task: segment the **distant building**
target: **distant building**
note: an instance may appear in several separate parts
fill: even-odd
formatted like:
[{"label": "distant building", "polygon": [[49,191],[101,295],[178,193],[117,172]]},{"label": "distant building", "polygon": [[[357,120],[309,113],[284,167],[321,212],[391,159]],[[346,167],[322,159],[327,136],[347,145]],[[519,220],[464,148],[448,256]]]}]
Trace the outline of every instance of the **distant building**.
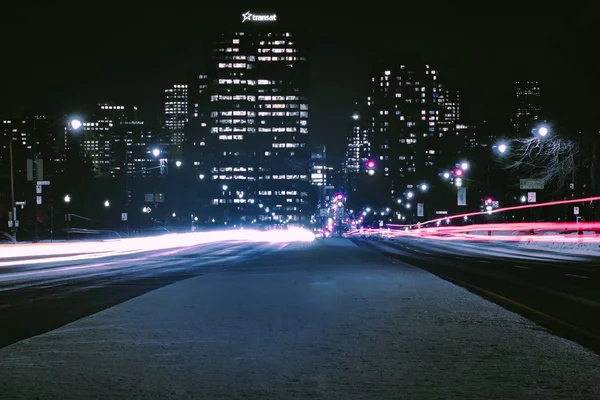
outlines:
[{"label": "distant building", "polygon": [[165,127],[174,151],[178,154],[180,154],[185,141],[185,130],[188,117],[188,84],[176,84],[165,90],[165,98],[164,117]]},{"label": "distant building", "polygon": [[239,16],[240,27],[222,34],[214,43],[212,57],[202,74],[197,74],[189,85],[190,105],[186,157],[191,159],[199,174],[205,177],[211,183],[204,191],[211,194],[212,218],[219,222],[236,221],[300,222],[309,220],[311,211],[309,201],[310,181],[309,177],[308,120],[308,62],[303,37],[282,24],[277,16],[246,13]]},{"label": "distant building", "polygon": [[512,123],[514,131],[518,136],[524,136],[530,133],[534,126],[541,118],[542,110],[540,86],[539,81],[516,81],[515,85],[516,105],[516,113]]},{"label": "distant building", "polygon": [[456,141],[452,126],[459,115],[458,93],[452,94],[441,85],[438,71],[430,65],[413,60],[409,62],[391,61],[380,66],[371,77],[368,105],[368,122],[372,155],[377,163],[376,174],[372,177],[380,182],[377,186],[383,189],[381,193],[370,193],[373,199],[382,205],[397,204],[406,197],[407,193],[422,185],[437,178],[439,169],[445,167],[456,147]]},{"label": "distant building", "polygon": [[369,157],[370,153],[369,131],[368,127],[365,123],[365,115],[363,114],[358,109],[352,112],[350,129],[347,138],[347,144],[345,162],[345,170],[348,175],[359,174],[361,169],[361,164]]}]

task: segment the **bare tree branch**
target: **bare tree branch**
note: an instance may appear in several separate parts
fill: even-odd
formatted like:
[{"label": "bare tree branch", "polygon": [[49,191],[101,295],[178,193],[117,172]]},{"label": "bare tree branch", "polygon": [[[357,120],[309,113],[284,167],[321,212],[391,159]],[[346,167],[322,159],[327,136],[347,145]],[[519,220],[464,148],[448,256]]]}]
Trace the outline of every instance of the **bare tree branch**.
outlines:
[{"label": "bare tree branch", "polygon": [[517,139],[505,168],[519,171],[525,177],[537,179],[541,180],[547,186],[554,184],[557,192],[562,190],[568,182],[573,182],[573,178],[576,172],[577,166],[576,160],[580,153],[580,149],[578,144],[572,140],[561,138],[552,138],[544,139],[537,137]]}]

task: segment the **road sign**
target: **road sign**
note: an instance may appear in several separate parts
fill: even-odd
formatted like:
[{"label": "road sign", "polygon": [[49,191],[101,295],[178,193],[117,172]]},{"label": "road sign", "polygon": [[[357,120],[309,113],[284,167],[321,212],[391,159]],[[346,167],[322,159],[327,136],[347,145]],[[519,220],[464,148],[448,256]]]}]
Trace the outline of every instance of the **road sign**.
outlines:
[{"label": "road sign", "polygon": [[121,220],[123,221],[127,221],[128,218],[128,214],[126,213],[121,213]]},{"label": "road sign", "polygon": [[492,203],[492,207],[495,208],[499,208],[499,201],[493,201]]},{"label": "road sign", "polygon": [[38,185],[36,187],[36,194],[41,194],[42,192],[42,186]]},{"label": "road sign", "polygon": [[538,179],[520,179],[520,189],[525,190],[540,190],[544,189],[544,182]]},{"label": "road sign", "polygon": [[26,201],[18,201],[14,203],[16,204],[14,205],[19,206],[24,206],[26,205]]},{"label": "road sign", "polygon": [[579,215],[579,207],[574,207],[573,211],[574,215]]},{"label": "road sign", "polygon": [[36,203],[37,205],[41,205],[42,203],[42,196],[38,196],[40,195],[36,196]]},{"label": "road sign", "polygon": [[424,203],[417,203],[417,217],[423,217],[424,215]]},{"label": "road sign", "polygon": [[530,203],[535,203],[536,201],[536,192],[528,192],[527,197],[527,202]]},{"label": "road sign", "polygon": [[462,187],[457,189],[457,205],[460,206],[466,206],[467,204],[466,192],[466,188],[462,188]]},{"label": "road sign", "polygon": [[36,184],[39,185],[45,186],[50,185],[50,181],[40,181],[42,180],[38,181],[37,180]]}]

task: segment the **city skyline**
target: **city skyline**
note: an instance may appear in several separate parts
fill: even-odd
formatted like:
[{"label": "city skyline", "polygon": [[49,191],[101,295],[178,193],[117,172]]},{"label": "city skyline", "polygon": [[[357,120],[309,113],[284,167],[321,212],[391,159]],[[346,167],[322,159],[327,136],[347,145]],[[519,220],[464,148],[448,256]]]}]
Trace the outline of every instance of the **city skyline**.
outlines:
[{"label": "city skyline", "polygon": [[[345,150],[337,144],[347,136],[345,131],[353,104],[364,96],[375,62],[392,52],[417,52],[444,72],[449,87],[460,89],[466,116],[475,119],[502,119],[512,115],[514,98],[508,84],[520,79],[541,80],[549,110],[567,115],[569,106],[563,97],[582,97],[576,92],[588,89],[550,79],[555,71],[577,61],[559,60],[549,49],[562,45],[585,46],[585,41],[569,41],[585,32],[586,26],[580,17],[546,17],[525,12],[525,17],[511,19],[511,30],[498,29],[509,20],[508,16],[474,18],[465,13],[432,14],[418,30],[416,23],[403,20],[401,25],[386,28],[376,20],[392,22],[393,17],[342,9],[338,14],[315,15],[309,11],[298,9],[278,12],[280,20],[309,28],[311,48],[311,122],[314,142],[322,142],[339,155]],[[151,8],[137,9],[122,7],[118,15],[110,17],[127,24],[123,28],[118,24],[103,36],[102,31],[86,30],[79,35],[82,43],[74,43],[66,55],[57,47],[41,48],[45,40],[60,42],[73,26],[55,27],[43,38],[25,34],[6,43],[6,51],[14,56],[8,67],[10,79],[5,79],[5,94],[0,105],[10,116],[34,107],[39,112],[61,112],[80,109],[104,101],[139,105],[142,113],[150,117],[161,117],[164,90],[184,80],[189,71],[207,61],[209,37],[229,24],[238,23],[244,8],[215,9],[214,20],[204,22],[200,28],[191,25],[189,16],[167,10],[164,15]],[[64,19],[77,12],[64,5],[18,13],[13,26],[44,28],[59,13]],[[143,37],[135,33],[139,23],[136,15],[151,24],[162,18],[166,28],[160,32],[162,39],[156,41],[156,33],[145,31]],[[92,24],[108,16],[100,10],[89,17]],[[579,23],[578,29],[566,36],[570,24]],[[481,34],[464,41],[473,29]],[[419,11],[417,7],[407,7],[407,13]],[[491,98],[502,100],[490,108]],[[11,25],[4,25],[2,33],[9,32]],[[574,74],[573,79],[585,78],[585,74]],[[177,33],[180,40],[170,40]],[[137,46],[126,46],[134,40]],[[54,99],[60,92],[62,99]],[[35,48],[34,52],[23,50]]]}]

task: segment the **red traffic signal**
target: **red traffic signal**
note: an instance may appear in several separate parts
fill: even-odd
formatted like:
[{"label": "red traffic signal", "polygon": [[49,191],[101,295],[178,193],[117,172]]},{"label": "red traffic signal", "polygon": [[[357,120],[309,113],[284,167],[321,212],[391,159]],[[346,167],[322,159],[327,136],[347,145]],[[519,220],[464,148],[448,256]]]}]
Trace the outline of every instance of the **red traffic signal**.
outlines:
[{"label": "red traffic signal", "polygon": [[370,160],[366,163],[367,168],[371,168],[369,169],[375,168],[376,163],[374,162],[376,161]]},{"label": "red traffic signal", "polygon": [[491,198],[486,198],[485,200],[485,204],[487,205],[491,205],[493,203],[493,199]]},{"label": "red traffic signal", "polygon": [[458,168],[454,170],[453,169],[453,173],[455,176],[459,176],[459,177],[464,175],[464,170],[459,168]]},{"label": "red traffic signal", "polygon": [[335,200],[342,200],[344,196],[342,193],[338,193],[334,196]]}]

